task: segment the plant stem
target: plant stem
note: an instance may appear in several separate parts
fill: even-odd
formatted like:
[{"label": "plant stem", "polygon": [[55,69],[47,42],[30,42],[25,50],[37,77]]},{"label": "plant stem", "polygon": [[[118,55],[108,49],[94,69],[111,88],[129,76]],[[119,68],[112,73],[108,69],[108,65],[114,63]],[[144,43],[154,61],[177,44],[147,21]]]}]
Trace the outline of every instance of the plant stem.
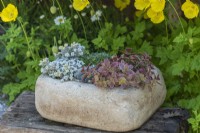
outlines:
[{"label": "plant stem", "polygon": [[1,2],[4,8],[5,8],[5,6],[3,0],[1,0]]},{"label": "plant stem", "polygon": [[5,31],[6,31],[4,27],[0,24],[0,27]]},{"label": "plant stem", "polygon": [[[86,30],[82,19],[81,16],[77,10],[76,12],[80,19],[84,32],[85,39],[87,40]],[[70,0],[71,4],[73,2]]]},{"label": "plant stem", "polygon": [[174,10],[178,18],[181,25],[182,29],[185,35],[186,32],[185,31],[182,23],[178,13],[176,9],[170,0],[167,0]]},{"label": "plant stem", "polygon": [[81,16],[78,11],[76,11],[80,19],[84,32],[85,39],[87,40],[86,30],[82,19]]},{"label": "plant stem", "polygon": [[54,39],[54,46],[57,46],[57,43],[55,35],[53,39]]},{"label": "plant stem", "polygon": [[169,37],[168,32],[167,20],[165,18],[165,26],[167,37],[167,45],[169,41],[168,40]]},{"label": "plant stem", "polygon": [[59,2],[57,1],[59,0],[56,0],[57,4],[58,4],[59,8],[60,11],[62,16],[63,16],[63,12]]},{"label": "plant stem", "polygon": [[24,33],[25,38],[28,46],[28,50],[29,50],[32,56],[33,60],[35,60],[35,58],[31,48],[30,45],[27,35],[27,34],[23,26],[22,22],[18,19],[17,19],[20,24],[22,29]]}]

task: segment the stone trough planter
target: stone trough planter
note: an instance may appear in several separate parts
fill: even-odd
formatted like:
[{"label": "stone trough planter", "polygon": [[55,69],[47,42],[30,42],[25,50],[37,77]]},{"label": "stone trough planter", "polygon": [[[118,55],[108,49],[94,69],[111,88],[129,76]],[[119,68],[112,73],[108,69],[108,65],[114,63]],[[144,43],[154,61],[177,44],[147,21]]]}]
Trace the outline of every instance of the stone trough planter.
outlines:
[{"label": "stone trough planter", "polygon": [[152,89],[146,88],[148,87],[142,89],[138,88],[133,88],[123,89],[119,88],[107,89],[101,89],[92,84],[83,83],[74,81],[63,82],[63,83],[59,80],[50,78],[49,76],[40,75],[36,83],[35,98],[35,102],[37,110],[42,117],[55,121],[87,127],[104,130],[111,131],[121,132],[133,130],[139,128],[144,122],[148,120],[151,115],[157,110],[164,101],[166,94],[166,89],[163,78],[159,71],[160,78],[159,82],[154,85]]}]

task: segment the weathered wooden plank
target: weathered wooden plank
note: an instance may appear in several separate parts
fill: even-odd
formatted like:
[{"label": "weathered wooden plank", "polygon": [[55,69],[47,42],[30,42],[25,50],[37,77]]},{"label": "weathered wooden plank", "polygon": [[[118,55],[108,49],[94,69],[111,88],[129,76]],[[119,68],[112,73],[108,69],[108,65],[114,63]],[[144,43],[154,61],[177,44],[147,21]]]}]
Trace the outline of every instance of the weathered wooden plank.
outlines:
[{"label": "weathered wooden plank", "polygon": [[[22,133],[20,132],[27,133],[81,133],[107,133],[106,131],[102,131],[94,129],[87,128],[73,125],[60,123],[51,121],[43,118],[39,115],[35,107],[35,102],[34,104],[35,99],[34,94],[33,92],[23,92],[8,109],[4,114],[0,120],[0,133]],[[128,132],[131,133],[176,133],[187,132],[188,128],[188,124],[186,120],[189,116],[188,112],[186,110],[178,108],[161,108],[139,129],[132,131]]]}]

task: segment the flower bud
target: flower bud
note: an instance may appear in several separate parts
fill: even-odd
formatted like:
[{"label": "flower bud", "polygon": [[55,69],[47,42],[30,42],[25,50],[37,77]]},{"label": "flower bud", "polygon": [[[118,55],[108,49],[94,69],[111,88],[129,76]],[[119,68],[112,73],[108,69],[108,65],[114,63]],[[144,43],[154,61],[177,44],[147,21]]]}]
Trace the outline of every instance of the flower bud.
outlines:
[{"label": "flower bud", "polygon": [[189,38],[189,47],[192,48],[193,46],[193,38]]},{"label": "flower bud", "polygon": [[125,19],[126,22],[129,22],[129,18],[127,16]]},{"label": "flower bud", "polygon": [[29,51],[26,52],[26,56],[27,58],[31,57],[31,52]]},{"label": "flower bud", "polygon": [[192,44],[193,44],[193,38],[189,38],[189,43]]},{"label": "flower bud", "polygon": [[51,6],[50,8],[50,12],[53,14],[55,14],[57,10],[58,9],[54,6]]},{"label": "flower bud", "polygon": [[12,38],[10,38],[10,42],[13,42],[14,39]]},{"label": "flower bud", "polygon": [[58,44],[62,44],[62,40],[58,40]]},{"label": "flower bud", "polygon": [[90,14],[92,17],[95,13],[95,11],[93,10],[92,11],[91,9]]},{"label": "flower bud", "polygon": [[55,54],[58,53],[58,49],[57,46],[53,46],[52,48],[52,52]]}]

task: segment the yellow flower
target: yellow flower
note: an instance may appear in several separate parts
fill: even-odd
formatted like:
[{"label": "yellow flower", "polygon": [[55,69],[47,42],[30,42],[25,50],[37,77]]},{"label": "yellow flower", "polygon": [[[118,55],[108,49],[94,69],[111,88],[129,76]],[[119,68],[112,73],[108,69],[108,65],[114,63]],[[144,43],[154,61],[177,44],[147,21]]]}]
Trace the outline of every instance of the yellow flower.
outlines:
[{"label": "yellow flower", "polygon": [[147,9],[150,5],[150,0],[135,0],[134,5],[137,10],[143,10]]},{"label": "yellow flower", "polygon": [[3,9],[0,15],[1,18],[3,22],[8,22],[15,21],[18,15],[18,10],[17,9],[14,5],[10,4],[8,4],[6,8]]},{"label": "yellow flower", "polygon": [[87,0],[73,0],[73,8],[78,11],[81,11],[89,4],[91,3]]},{"label": "yellow flower", "polygon": [[151,4],[151,6],[152,10],[156,12],[160,12],[164,10],[165,6],[165,0],[150,0]]},{"label": "yellow flower", "polygon": [[153,8],[149,8],[147,12],[147,15],[153,23],[157,24],[162,22],[164,19],[164,15],[163,11],[159,12],[155,12],[155,11],[151,9]]},{"label": "yellow flower", "polygon": [[120,9],[121,12],[124,8],[125,8],[130,4],[130,0],[115,0],[115,2],[114,3],[116,7]]},{"label": "yellow flower", "polygon": [[198,16],[199,10],[199,6],[198,8],[197,4],[195,4],[189,0],[186,0],[185,4],[184,2],[181,8],[184,13],[185,17],[189,18],[187,19],[192,19]]}]

